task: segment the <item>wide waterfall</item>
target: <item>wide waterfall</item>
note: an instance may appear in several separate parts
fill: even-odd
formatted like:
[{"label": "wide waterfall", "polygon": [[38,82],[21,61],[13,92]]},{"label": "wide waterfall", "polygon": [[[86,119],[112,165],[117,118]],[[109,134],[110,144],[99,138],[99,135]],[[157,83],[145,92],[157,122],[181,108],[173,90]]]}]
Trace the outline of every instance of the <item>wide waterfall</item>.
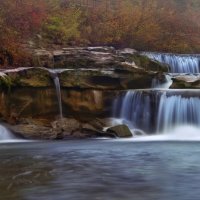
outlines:
[{"label": "wide waterfall", "polygon": [[169,65],[169,72],[172,73],[200,73],[200,55],[188,55],[176,54],[160,53],[144,52],[146,53],[142,53],[152,59],[165,64]]},{"label": "wide waterfall", "polygon": [[192,96],[188,94],[188,96],[181,93],[176,91],[172,92],[164,92],[157,90],[159,91],[129,91],[125,94],[116,99],[114,104],[113,113],[114,118],[120,119],[125,123],[132,129],[139,129],[146,132],[151,134],[158,133],[164,133],[169,132],[178,127],[185,126],[189,126],[200,127],[200,111],[199,113],[200,98],[196,95]]}]

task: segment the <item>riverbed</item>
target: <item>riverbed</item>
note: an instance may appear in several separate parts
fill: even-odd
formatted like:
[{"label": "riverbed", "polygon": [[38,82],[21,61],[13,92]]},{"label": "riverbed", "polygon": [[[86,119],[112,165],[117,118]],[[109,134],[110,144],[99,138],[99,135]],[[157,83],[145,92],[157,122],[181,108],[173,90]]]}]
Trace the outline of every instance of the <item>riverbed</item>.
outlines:
[{"label": "riverbed", "polygon": [[40,142],[0,144],[0,157],[1,161],[0,170],[0,199],[4,200],[8,200],[12,199],[17,200],[64,200],[68,199],[77,200],[86,200],[90,199],[95,200],[134,200],[198,200],[200,195],[199,185],[200,179],[200,156],[200,147],[199,142],[168,142],[164,141],[156,142],[151,141],[147,142],[141,142],[113,140],[84,140],[76,141],[75,140],[60,142]]}]

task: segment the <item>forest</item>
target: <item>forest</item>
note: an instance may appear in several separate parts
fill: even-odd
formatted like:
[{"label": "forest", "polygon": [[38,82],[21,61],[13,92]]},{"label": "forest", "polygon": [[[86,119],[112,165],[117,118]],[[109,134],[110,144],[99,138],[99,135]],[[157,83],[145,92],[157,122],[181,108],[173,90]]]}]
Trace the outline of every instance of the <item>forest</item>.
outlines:
[{"label": "forest", "polygon": [[[23,66],[32,65],[31,56],[31,50],[40,48],[55,49],[68,46],[93,46],[102,45],[113,46],[117,48],[128,47],[143,51],[153,51],[183,53],[200,53],[200,11],[200,4],[199,0],[127,0],[120,1],[98,0],[77,1],[63,0],[8,0],[6,1],[0,1],[0,39],[1,43],[0,50],[0,65],[8,65]],[[6,56],[8,61],[4,61]]]}]

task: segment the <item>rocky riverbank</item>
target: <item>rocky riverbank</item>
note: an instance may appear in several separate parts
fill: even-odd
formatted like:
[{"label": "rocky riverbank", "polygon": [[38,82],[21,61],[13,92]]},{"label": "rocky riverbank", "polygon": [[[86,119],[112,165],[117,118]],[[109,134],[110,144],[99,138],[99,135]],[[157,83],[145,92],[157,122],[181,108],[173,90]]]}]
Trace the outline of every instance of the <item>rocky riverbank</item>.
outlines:
[{"label": "rocky riverbank", "polygon": [[[165,80],[164,72],[168,70],[167,66],[154,61],[132,49],[128,49],[116,50],[110,47],[89,47],[87,48],[67,48],[57,51],[35,50],[34,54],[35,62],[35,67],[12,69],[2,69],[0,73],[0,85],[1,89],[0,104],[1,105],[0,118],[2,122],[9,124],[10,129],[17,134],[29,139],[53,139],[74,138],[97,137],[130,137],[132,133],[123,125],[108,131],[103,131],[105,127],[109,127],[112,125],[107,118],[111,116],[113,100],[121,90],[150,88],[154,79],[158,79],[164,82]],[[64,119],[60,119],[54,79],[58,78],[61,90],[61,95]]]}]

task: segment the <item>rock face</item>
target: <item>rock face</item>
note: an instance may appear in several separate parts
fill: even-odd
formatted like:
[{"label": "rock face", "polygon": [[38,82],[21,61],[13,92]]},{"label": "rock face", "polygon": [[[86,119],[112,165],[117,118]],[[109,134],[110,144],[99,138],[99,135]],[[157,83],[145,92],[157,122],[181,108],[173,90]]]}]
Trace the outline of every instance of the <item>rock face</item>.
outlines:
[{"label": "rock face", "polygon": [[[127,62],[131,63],[135,62],[136,66],[142,69],[146,69],[149,71],[166,71],[168,70],[166,66],[159,63],[151,60],[145,56],[139,54],[136,50],[132,49],[126,49],[116,50],[112,47],[86,47],[84,48],[78,47],[76,48],[64,48],[61,50],[53,51],[51,52],[43,50],[36,50],[35,53],[36,61],[38,61],[35,66],[46,67],[50,67],[54,66],[54,68],[74,69],[78,69],[82,68],[87,69],[108,69],[127,68]],[[51,61],[52,62],[49,66],[48,63]],[[132,68],[134,67],[132,64]]]},{"label": "rock face", "polygon": [[[17,124],[21,119],[26,118],[31,118],[35,119],[40,118],[54,120],[59,114],[59,107],[57,98],[55,88],[28,88],[24,87],[22,88],[16,88],[9,91],[0,91],[0,120],[7,122],[11,124]],[[112,104],[113,100],[118,93],[118,91],[84,90],[72,90],[62,89],[61,93],[63,112],[63,116],[68,117],[74,117],[80,120],[86,119],[90,121],[92,119],[102,117],[108,117],[112,108]]]},{"label": "rock face", "polygon": [[107,130],[108,133],[112,133],[116,135],[117,137],[122,138],[126,138],[131,137],[133,136],[129,128],[127,127],[129,126],[123,125],[119,125],[112,127],[108,129]]},{"label": "rock face", "polygon": [[[36,67],[5,70],[1,72],[2,76],[0,74],[0,85],[7,86],[8,88],[13,87],[53,87],[52,75],[57,73],[60,79],[61,87],[66,88],[95,89],[101,89],[105,90],[116,89],[132,89],[147,88],[151,87],[152,80],[159,76],[159,79],[162,75],[162,72],[167,72],[167,67],[164,65],[151,60],[145,56],[141,55],[133,50],[115,50],[114,48],[104,47],[100,47],[96,48],[66,48],[62,50],[50,52],[46,51],[36,51],[35,55],[37,62]],[[56,67],[60,70],[55,71]],[[51,65],[47,63],[52,62]]]},{"label": "rock face", "polygon": [[[103,131],[103,127],[108,127],[107,123],[95,119],[110,117],[113,99],[121,90],[150,88],[154,79],[159,77],[159,79],[165,79],[163,72],[167,71],[167,67],[163,65],[151,60],[132,49],[127,49],[117,50],[111,47],[89,47],[85,48],[67,48],[57,51],[36,50],[34,55],[35,67],[0,70],[0,120],[10,124],[10,129],[26,138],[33,139],[53,139],[74,138],[97,137],[128,137],[132,136],[130,130],[124,125],[118,127],[112,128],[107,132]],[[54,82],[55,76],[59,78],[64,119],[61,121],[55,120],[59,114],[59,109]]]}]

